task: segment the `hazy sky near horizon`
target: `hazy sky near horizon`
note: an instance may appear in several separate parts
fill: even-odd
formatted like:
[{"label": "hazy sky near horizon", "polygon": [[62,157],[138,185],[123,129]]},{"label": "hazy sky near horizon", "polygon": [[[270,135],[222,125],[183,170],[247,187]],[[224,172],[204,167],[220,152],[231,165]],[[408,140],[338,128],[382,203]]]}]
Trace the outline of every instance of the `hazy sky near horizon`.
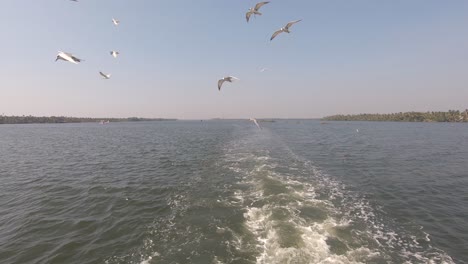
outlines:
[{"label": "hazy sky near horizon", "polygon": [[[349,1],[273,0],[262,8],[263,15],[245,23],[245,12],[258,1],[247,0],[132,0],[81,0],[77,3],[68,0],[26,1],[4,1],[0,10],[1,57],[0,90],[0,114],[15,115],[57,115],[99,117],[160,117],[190,119],[207,118],[245,118],[252,117],[311,118],[340,113],[459,110],[468,108],[468,0],[395,0],[389,1],[361,0]],[[85,60],[78,65],[54,60],[58,50],[70,52]],[[270,34],[295,18],[304,20],[291,28],[292,34],[281,34],[273,41],[269,42]],[[232,74],[242,80],[226,84],[220,93],[217,88],[217,79]],[[102,80],[99,71],[113,74],[111,80]],[[115,60],[109,55],[110,50],[118,50],[122,54]],[[122,21],[119,27],[114,27],[110,20],[114,17]],[[259,72],[264,66],[270,71]]]}]

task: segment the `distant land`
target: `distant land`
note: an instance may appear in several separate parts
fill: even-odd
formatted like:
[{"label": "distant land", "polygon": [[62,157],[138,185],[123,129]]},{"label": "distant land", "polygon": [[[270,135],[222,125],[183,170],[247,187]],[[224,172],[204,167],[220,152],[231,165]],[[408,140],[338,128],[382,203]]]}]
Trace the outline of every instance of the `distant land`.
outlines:
[{"label": "distant land", "polygon": [[152,118],[140,118],[136,117],[122,118],[88,118],[76,117],[54,116],[46,117],[24,116],[10,116],[0,115],[0,124],[32,124],[55,123],[84,123],[113,122],[126,122],[149,121],[174,121],[177,119]]},{"label": "distant land", "polygon": [[468,122],[468,109],[462,111],[454,110],[450,110],[447,112],[404,112],[388,114],[367,114],[345,115],[334,115],[323,118],[322,120],[329,121],[383,121],[406,122]]}]

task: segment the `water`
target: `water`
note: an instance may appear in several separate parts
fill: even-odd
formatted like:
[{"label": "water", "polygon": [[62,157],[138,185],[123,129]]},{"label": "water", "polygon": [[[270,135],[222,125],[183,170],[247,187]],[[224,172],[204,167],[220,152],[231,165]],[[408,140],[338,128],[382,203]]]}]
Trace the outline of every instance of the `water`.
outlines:
[{"label": "water", "polygon": [[0,263],[331,263],[468,263],[468,126],[460,124],[387,123],[355,122],[351,123],[284,120],[265,124],[263,131],[246,121],[167,122],[91,124],[33,125],[0,125]]}]

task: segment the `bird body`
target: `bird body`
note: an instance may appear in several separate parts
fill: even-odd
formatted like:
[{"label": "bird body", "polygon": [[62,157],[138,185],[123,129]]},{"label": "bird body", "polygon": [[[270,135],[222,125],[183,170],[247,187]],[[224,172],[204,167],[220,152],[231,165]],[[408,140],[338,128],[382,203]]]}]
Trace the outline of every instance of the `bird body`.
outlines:
[{"label": "bird body", "polygon": [[59,51],[58,53],[55,61],[60,60],[62,60],[67,61],[72,63],[77,64],[82,61],[82,60],[74,56],[73,54],[65,52]]},{"label": "bird body", "polygon": [[232,76],[228,76],[223,78],[219,80],[218,81],[218,90],[221,90],[221,88],[224,82],[233,82],[235,80],[240,80],[237,78]]},{"label": "bird body", "polygon": [[255,15],[261,15],[263,14],[259,12],[259,9],[264,5],[269,3],[269,1],[264,1],[266,2],[260,2],[255,5],[255,7],[250,8],[246,14],[246,19],[248,23],[250,19],[250,18],[252,14]]},{"label": "bird body", "polygon": [[118,58],[117,57],[120,53],[117,51],[110,51],[110,53],[114,58]]},{"label": "bird body", "polygon": [[112,23],[116,26],[118,26],[120,22],[119,20],[112,18]]},{"label": "bird body", "polygon": [[275,32],[274,33],[271,38],[270,41],[274,39],[275,37],[281,33],[286,32],[286,33],[290,33],[289,28],[296,23],[301,22],[299,21],[303,21],[301,20],[303,19],[289,22],[287,25],[281,28]]}]

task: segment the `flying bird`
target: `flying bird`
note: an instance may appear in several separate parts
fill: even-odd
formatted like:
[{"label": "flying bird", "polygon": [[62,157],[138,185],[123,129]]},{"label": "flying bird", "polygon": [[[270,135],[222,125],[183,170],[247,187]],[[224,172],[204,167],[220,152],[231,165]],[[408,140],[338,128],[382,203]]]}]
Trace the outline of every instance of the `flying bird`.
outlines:
[{"label": "flying bird", "polygon": [[117,57],[120,53],[117,51],[110,51],[110,53],[114,58],[118,58]]},{"label": "flying bird", "polygon": [[72,63],[77,64],[82,61],[82,60],[76,57],[70,53],[66,53],[66,52],[59,51],[58,53],[55,61],[60,60],[62,60],[67,61]]},{"label": "flying bird", "polygon": [[100,71],[101,72],[99,72],[101,76],[105,79],[110,79],[111,75],[112,74],[106,74]]},{"label": "flying bird", "polygon": [[262,68],[261,67],[260,72],[264,72],[270,70],[269,68]]},{"label": "flying bird", "polygon": [[301,19],[299,20],[293,21],[288,23],[285,27],[283,27],[275,32],[274,33],[271,38],[270,41],[271,41],[279,34],[284,32],[289,33],[290,33],[289,28],[296,23],[300,22],[301,21],[303,20]]},{"label": "flying bird", "polygon": [[232,76],[228,76],[223,78],[219,80],[218,81],[218,90],[221,90],[221,88],[224,82],[233,82],[235,80],[240,80],[237,78]]},{"label": "flying bird", "polygon": [[118,26],[120,22],[120,21],[113,18],[112,19],[112,23],[116,26]]},{"label": "flying bird", "polygon": [[254,122],[256,126],[260,129],[262,129],[261,126],[260,126],[255,118],[251,118],[248,120]]},{"label": "flying bird", "polygon": [[269,1],[264,1],[266,2],[260,2],[255,5],[255,7],[249,9],[247,13],[246,14],[246,19],[248,23],[249,21],[250,17],[252,14],[257,15],[261,15],[263,14],[259,12],[259,9],[264,5],[269,3]]}]

